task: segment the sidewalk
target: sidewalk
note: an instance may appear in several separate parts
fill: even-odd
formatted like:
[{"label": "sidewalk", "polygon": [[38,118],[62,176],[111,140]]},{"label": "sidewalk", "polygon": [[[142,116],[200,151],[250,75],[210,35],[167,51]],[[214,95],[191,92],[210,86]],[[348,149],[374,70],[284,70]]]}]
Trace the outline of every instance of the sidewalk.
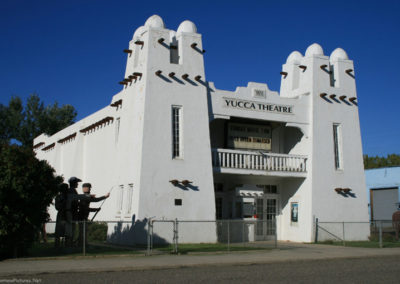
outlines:
[{"label": "sidewalk", "polygon": [[201,266],[234,265],[245,265],[261,263],[271,263],[293,261],[344,258],[359,258],[379,256],[400,255],[400,248],[364,248],[342,247],[327,245],[281,243],[278,249],[262,251],[252,251],[227,253],[175,255],[139,256],[115,256],[93,257],[60,258],[44,259],[13,259],[0,262],[0,276],[27,275],[32,275],[46,273],[75,272],[120,271],[129,270],[143,270]]}]

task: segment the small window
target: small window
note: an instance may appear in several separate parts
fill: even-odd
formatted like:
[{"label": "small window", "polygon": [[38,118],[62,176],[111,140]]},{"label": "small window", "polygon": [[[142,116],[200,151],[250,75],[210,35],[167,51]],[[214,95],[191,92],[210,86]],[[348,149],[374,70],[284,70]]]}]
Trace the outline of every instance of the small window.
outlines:
[{"label": "small window", "polygon": [[253,217],[255,212],[255,208],[254,203],[250,202],[244,202],[243,205],[243,217],[245,218],[249,218]]},{"label": "small window", "polygon": [[277,186],[275,185],[258,185],[256,186],[263,189],[263,193],[266,194],[276,194],[278,193]]},{"label": "small window", "polygon": [[175,199],[175,206],[182,206],[182,199]]},{"label": "small window", "polygon": [[170,63],[173,64],[179,64],[179,56],[178,45],[170,45]]},{"label": "small window", "polygon": [[341,154],[342,156],[341,143],[341,125],[339,124],[333,124],[333,129],[334,155],[334,159],[336,171],[342,169],[342,159]]}]

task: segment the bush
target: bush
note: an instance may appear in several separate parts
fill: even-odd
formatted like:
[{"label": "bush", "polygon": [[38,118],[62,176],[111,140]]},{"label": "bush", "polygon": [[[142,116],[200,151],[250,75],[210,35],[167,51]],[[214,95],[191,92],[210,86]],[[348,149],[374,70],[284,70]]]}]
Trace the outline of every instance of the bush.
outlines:
[{"label": "bush", "polygon": [[90,223],[88,226],[88,240],[89,242],[96,241],[105,242],[107,239],[107,230],[108,228],[107,223],[103,222],[96,222],[94,223]]},{"label": "bush", "polygon": [[12,256],[16,257],[24,254],[27,248],[31,246],[34,240],[36,232],[41,230],[42,224],[48,221],[47,207],[48,207],[59,190],[59,186],[63,181],[61,177],[55,176],[53,168],[48,165],[46,161],[40,161],[35,157],[35,153],[29,148],[13,145],[4,144],[0,143],[0,253],[3,258]]}]

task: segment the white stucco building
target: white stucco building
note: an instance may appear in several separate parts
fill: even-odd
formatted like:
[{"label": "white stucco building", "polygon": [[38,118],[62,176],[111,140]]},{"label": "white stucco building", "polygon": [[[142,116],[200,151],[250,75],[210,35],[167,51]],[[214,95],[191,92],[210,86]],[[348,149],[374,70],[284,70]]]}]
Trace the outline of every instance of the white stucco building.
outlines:
[{"label": "white stucco building", "polygon": [[[270,90],[266,84],[249,82],[247,86],[237,88],[234,92],[217,89],[206,77],[204,70],[202,38],[191,21],[182,22],[177,31],[166,29],[162,19],[155,14],[135,31],[127,50],[127,63],[121,91],[113,96],[108,106],[49,137],[42,134],[33,141],[38,158],[47,160],[63,177],[77,176],[85,182],[91,182],[97,195],[104,194],[114,187],[111,196],[96,220],[135,220],[145,230],[148,218],[164,219],[205,220],[225,219],[268,220],[276,219],[278,239],[309,242],[313,240],[315,218],[324,221],[368,221],[368,214],[356,89],[353,63],[342,48],[337,48],[327,57],[319,44],[313,44],[307,48],[304,55],[297,51],[291,53],[282,67],[280,93]],[[194,232],[186,241],[215,241],[215,226],[210,226],[200,234]],[[369,231],[367,226],[347,232],[347,239],[367,239]],[[268,228],[261,227],[254,231],[254,239],[267,234]],[[116,228],[110,228],[109,233],[114,235]]]}]

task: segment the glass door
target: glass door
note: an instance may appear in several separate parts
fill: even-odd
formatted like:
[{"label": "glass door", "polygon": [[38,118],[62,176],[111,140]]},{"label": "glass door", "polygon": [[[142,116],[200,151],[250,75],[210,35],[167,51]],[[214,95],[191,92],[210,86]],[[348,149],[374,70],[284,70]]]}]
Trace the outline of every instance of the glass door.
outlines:
[{"label": "glass door", "polygon": [[277,197],[263,195],[265,196],[256,199],[256,212],[257,218],[255,226],[255,240],[261,241],[262,240],[266,240],[273,239],[276,232],[276,218],[278,207],[278,201]]}]

